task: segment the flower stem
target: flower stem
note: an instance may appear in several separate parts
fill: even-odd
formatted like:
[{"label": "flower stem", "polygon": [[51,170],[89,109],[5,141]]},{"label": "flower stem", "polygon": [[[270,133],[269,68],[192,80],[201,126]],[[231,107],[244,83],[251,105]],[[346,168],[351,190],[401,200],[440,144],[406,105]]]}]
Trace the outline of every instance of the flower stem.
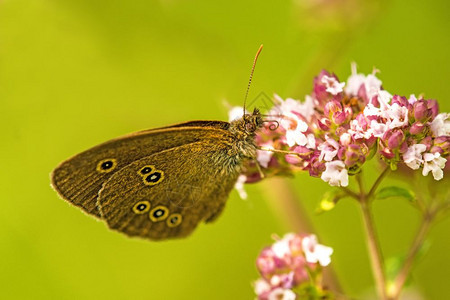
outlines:
[{"label": "flower stem", "polygon": [[360,190],[359,199],[366,235],[366,240],[374,278],[378,294],[381,299],[387,299],[386,288],[386,281],[384,265],[384,261],[378,237],[376,231],[371,209],[371,202],[375,194],[376,190],[382,181],[389,172],[390,168],[386,167],[376,180],[368,193],[365,193],[363,183],[362,174],[358,174],[356,178]]},{"label": "flower stem", "polygon": [[387,166],[376,180],[372,187],[367,195],[367,199],[370,201],[376,191],[376,190],[380,184],[383,179],[388,175],[390,171],[390,167],[388,166]]},{"label": "flower stem", "polygon": [[360,201],[365,230],[367,237],[367,243],[372,269],[373,274],[377,288],[378,294],[382,299],[387,299],[386,294],[386,283],[384,269],[384,263],[382,254],[376,232],[369,203],[365,196],[366,195],[362,195]]},{"label": "flower stem", "polygon": [[422,246],[427,235],[430,229],[435,213],[433,212],[425,213],[423,218],[417,234],[415,238],[408,254],[401,269],[394,280],[393,286],[389,287],[388,294],[388,299],[393,300],[399,299],[400,294],[412,268],[415,259]]}]

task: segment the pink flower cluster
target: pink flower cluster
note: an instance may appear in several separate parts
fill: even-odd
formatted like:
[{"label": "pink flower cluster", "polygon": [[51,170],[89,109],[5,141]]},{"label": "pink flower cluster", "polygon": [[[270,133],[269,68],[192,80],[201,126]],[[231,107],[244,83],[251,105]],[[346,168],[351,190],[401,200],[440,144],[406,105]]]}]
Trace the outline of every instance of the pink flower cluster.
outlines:
[{"label": "pink flower cluster", "polygon": [[254,283],[255,292],[260,300],[283,299],[288,300],[297,298],[295,290],[305,283],[315,282],[315,278],[320,272],[322,266],[326,266],[330,263],[330,259],[333,249],[317,243],[316,235],[308,235],[304,236],[290,233],[285,235],[282,239],[278,240],[272,245],[262,250],[256,262],[261,278]]},{"label": "pink flower cluster", "polygon": [[[340,82],[336,75],[323,71],[314,79],[313,92],[302,102],[289,98],[284,100],[275,94],[276,103],[269,113],[279,122],[278,130],[270,130],[268,126],[263,129],[257,137],[257,143],[264,149],[275,149],[295,152],[297,155],[283,154],[260,150],[257,158],[265,174],[272,175],[297,170],[306,170],[313,176],[320,177],[333,186],[348,186],[348,176],[358,173],[365,162],[377,154],[394,170],[400,162],[415,170],[421,169],[424,177],[431,172],[436,180],[443,179],[443,169],[450,151],[450,113],[439,113],[437,102],[412,95],[408,98],[397,95],[392,95],[382,88],[382,82],[373,74],[365,75],[357,73],[355,66],[347,82]],[[247,182],[256,181],[260,178],[255,170],[250,168],[246,174]]]}]

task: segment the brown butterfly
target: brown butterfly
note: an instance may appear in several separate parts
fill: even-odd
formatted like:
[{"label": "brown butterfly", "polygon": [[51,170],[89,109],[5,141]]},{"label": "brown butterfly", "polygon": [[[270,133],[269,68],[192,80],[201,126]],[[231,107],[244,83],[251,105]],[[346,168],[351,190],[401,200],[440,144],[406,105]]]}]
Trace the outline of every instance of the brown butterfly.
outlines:
[{"label": "brown butterfly", "polygon": [[[256,159],[256,151],[255,134],[264,122],[259,111],[255,109],[252,114],[244,114],[242,118],[231,122],[215,121],[192,121],[167,127],[137,132],[106,142],[81,153],[61,163],[51,174],[52,186],[62,198],[83,209],[87,213],[106,221],[109,227],[130,236],[137,236],[154,240],[185,237],[191,233],[201,221],[208,222],[214,221],[223,210],[228,196],[236,181],[245,162]],[[261,46],[255,58],[249,82],[250,84],[256,61],[261,50]]]}]

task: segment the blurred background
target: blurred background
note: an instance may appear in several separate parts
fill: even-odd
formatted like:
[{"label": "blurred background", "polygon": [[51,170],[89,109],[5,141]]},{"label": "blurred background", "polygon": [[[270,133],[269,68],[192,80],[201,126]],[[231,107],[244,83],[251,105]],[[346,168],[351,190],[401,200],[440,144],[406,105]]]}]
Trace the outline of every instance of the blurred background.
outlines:
[{"label": "blurred background", "polygon": [[[262,247],[272,242],[271,235],[295,230],[279,206],[285,196],[281,189],[269,191],[270,186],[293,188],[322,243],[334,248],[333,265],[345,293],[357,299],[371,297],[373,283],[365,246],[358,207],[350,201],[344,201],[328,213],[320,215],[314,213],[327,184],[304,174],[283,181],[270,179],[265,182],[246,186],[250,197],[244,201],[233,190],[224,214],[214,225],[201,225],[188,239],[158,243],[126,238],[61,200],[49,186],[49,173],[61,161],[81,151],[111,138],[134,131],[195,119],[227,120],[226,100],[233,105],[242,105],[253,56],[261,43],[265,45],[256,69],[249,97],[254,98],[261,92],[300,99],[311,90],[313,77],[323,69],[336,73],[342,81],[350,75],[350,62],[356,61],[361,72],[369,73],[376,67],[385,88],[393,94],[407,95],[425,93],[426,97],[439,99],[442,111],[450,111],[448,98],[450,71],[450,21],[447,1],[421,1],[295,0],[286,1],[134,0],[1,0],[0,5],[0,121],[2,135],[0,162],[0,244],[0,299],[254,299],[251,282],[258,277],[254,261]],[[414,271],[411,283],[416,293],[424,299],[448,299],[450,271],[450,223],[448,219],[434,226],[430,236],[431,247]],[[385,255],[390,258],[404,253],[408,248],[419,220],[418,215],[406,202],[389,199],[375,204],[376,221]]]}]

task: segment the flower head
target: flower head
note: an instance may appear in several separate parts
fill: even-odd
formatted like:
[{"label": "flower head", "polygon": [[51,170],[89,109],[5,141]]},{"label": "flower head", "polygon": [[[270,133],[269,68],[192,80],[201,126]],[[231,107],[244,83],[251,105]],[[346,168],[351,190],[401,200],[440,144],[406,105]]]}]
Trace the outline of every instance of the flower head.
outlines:
[{"label": "flower head", "polygon": [[[367,75],[359,74],[353,64],[352,74],[345,83],[340,81],[336,75],[323,71],[314,79],[312,93],[306,96],[304,103],[288,97],[285,101],[275,94],[275,105],[269,113],[280,123],[278,129],[272,130],[267,126],[260,131],[257,137],[258,145],[265,148],[287,151],[293,153],[288,155],[270,152],[258,151],[257,160],[264,169],[265,175],[289,174],[295,171],[308,171],[311,176],[319,177],[333,186],[348,186],[348,176],[358,173],[365,163],[377,154],[383,160],[394,170],[400,162],[415,170],[422,169],[422,174],[426,175],[431,172],[436,180],[443,177],[441,165],[450,153],[450,113],[440,113],[437,101],[412,95],[408,98],[390,93],[382,88],[382,83],[374,73]],[[262,179],[254,168],[248,168],[247,182]]]},{"label": "flower head", "polygon": [[311,276],[315,276],[320,273],[321,267],[326,266],[330,263],[330,256],[333,252],[332,248],[327,247],[318,243],[315,235],[302,235],[290,233],[277,240],[270,246],[263,249],[257,259],[256,265],[262,277],[254,282],[254,289],[259,299],[269,300],[270,299],[296,299],[296,293],[292,290],[312,280]]}]

